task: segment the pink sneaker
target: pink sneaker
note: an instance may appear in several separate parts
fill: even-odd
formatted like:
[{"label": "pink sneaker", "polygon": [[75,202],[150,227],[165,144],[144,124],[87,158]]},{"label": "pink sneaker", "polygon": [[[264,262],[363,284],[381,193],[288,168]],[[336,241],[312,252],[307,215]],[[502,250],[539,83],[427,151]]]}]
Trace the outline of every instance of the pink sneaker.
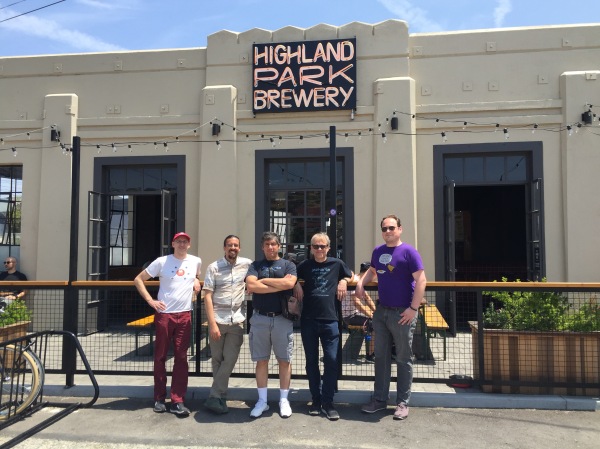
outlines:
[{"label": "pink sneaker", "polygon": [[406,403],[401,403],[399,404],[398,404],[395,410],[393,417],[393,419],[398,420],[403,420],[407,418],[409,413],[409,408]]}]

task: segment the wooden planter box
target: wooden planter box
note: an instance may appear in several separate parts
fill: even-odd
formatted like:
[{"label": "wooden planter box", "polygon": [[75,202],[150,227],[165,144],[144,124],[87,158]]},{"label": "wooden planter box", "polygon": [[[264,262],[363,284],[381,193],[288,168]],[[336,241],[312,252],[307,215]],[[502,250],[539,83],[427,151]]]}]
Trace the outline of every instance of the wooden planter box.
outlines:
[{"label": "wooden planter box", "polygon": [[0,342],[2,342],[16,338],[21,337],[26,335],[28,327],[31,321],[23,321],[13,324],[1,327],[0,328]]},{"label": "wooden planter box", "polygon": [[[484,333],[484,376],[480,376],[479,367],[479,352],[478,329],[476,322],[469,322],[472,332],[473,364],[474,378],[479,380],[483,377],[486,381],[499,382],[513,381],[518,382],[534,382],[536,386],[506,385],[482,385],[483,392],[534,394],[573,395],[596,396],[600,395],[600,332],[538,332],[486,329]],[[549,387],[548,384],[554,382],[563,382],[572,384],[591,383],[597,386],[592,388],[570,387]]]}]

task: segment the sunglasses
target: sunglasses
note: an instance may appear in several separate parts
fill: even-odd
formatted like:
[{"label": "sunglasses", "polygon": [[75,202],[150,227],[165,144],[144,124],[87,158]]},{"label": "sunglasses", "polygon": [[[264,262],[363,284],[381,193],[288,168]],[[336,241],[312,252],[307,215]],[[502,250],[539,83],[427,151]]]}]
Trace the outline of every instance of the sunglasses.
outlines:
[{"label": "sunglasses", "polygon": [[10,261],[4,261],[5,266],[7,264],[11,264],[14,262]]},{"label": "sunglasses", "polygon": [[398,228],[395,226],[391,226],[385,227],[385,226],[381,228],[382,232],[393,231]]},{"label": "sunglasses", "polygon": [[329,246],[327,245],[323,245],[313,244],[311,245],[313,249],[318,250],[316,249],[321,250],[325,249]]}]

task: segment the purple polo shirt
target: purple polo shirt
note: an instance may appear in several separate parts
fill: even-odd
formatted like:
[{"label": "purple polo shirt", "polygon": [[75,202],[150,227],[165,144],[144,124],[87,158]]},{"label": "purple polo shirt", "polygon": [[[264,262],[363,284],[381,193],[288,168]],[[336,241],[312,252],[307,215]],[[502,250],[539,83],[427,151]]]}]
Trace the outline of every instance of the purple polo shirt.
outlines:
[{"label": "purple polo shirt", "polygon": [[411,303],[414,291],[415,282],[413,277],[413,273],[424,269],[423,263],[421,257],[416,249],[406,243],[403,243],[395,247],[389,247],[384,244],[376,247],[373,251],[371,265],[377,272],[379,301],[380,305],[391,307],[409,307]]}]

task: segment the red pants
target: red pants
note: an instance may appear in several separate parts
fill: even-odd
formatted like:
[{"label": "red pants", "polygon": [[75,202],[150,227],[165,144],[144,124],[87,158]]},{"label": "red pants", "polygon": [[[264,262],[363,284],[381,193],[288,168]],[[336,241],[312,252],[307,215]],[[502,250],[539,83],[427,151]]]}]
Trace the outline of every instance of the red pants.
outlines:
[{"label": "red pants", "polygon": [[191,311],[175,313],[155,313],[154,325],[156,333],[154,355],[154,401],[162,401],[166,400],[166,386],[167,382],[166,365],[166,359],[171,342],[173,343],[174,353],[174,361],[171,386],[171,402],[176,403],[184,401],[188,383],[188,366],[187,353],[190,344],[191,330]]}]

